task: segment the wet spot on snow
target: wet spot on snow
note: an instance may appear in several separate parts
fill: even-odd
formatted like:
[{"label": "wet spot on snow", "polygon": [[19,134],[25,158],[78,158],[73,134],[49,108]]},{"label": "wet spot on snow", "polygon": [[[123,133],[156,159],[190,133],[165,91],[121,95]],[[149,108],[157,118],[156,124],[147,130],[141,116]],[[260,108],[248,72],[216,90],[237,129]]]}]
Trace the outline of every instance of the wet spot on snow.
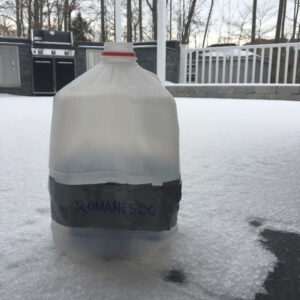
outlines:
[{"label": "wet spot on snow", "polygon": [[20,267],[18,266],[20,265],[16,262],[14,262],[9,264],[4,268],[8,271],[12,269]]},{"label": "wet spot on snow", "polygon": [[0,189],[0,192],[4,192],[11,191],[13,189],[8,189],[10,188],[6,189]]},{"label": "wet spot on snow", "polygon": [[202,166],[204,167],[202,168],[208,169],[212,166],[208,164],[206,164]]},{"label": "wet spot on snow", "polygon": [[249,224],[254,227],[259,227],[263,225],[266,220],[264,218],[256,217],[252,217],[254,216],[247,218]]},{"label": "wet spot on snow", "polygon": [[167,272],[164,277],[164,280],[169,282],[178,283],[184,283],[186,282],[186,278],[185,275],[182,270],[170,269],[172,270],[167,271]]},{"label": "wet spot on snow", "polygon": [[24,224],[25,225],[31,225],[37,222],[31,219],[29,219],[25,221]]},{"label": "wet spot on snow", "polygon": [[255,219],[251,221],[250,220],[249,224],[255,227],[258,227],[262,225],[261,221]]},{"label": "wet spot on snow", "polygon": [[50,212],[50,211],[49,207],[43,207],[41,208],[37,208],[36,211],[41,214],[46,214]]}]

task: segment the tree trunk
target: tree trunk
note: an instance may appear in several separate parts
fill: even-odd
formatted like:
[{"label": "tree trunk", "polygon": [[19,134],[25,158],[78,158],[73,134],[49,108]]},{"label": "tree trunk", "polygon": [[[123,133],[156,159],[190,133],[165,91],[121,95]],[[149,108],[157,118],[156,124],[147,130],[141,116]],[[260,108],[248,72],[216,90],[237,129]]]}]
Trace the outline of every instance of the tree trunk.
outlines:
[{"label": "tree trunk", "polygon": [[188,44],[189,43],[190,29],[191,23],[194,13],[196,2],[198,0],[192,0],[191,6],[188,14],[187,21],[188,22],[184,22],[183,32],[181,41],[183,45],[184,44]]},{"label": "tree trunk", "polygon": [[49,0],[47,0],[47,20],[48,28],[50,31],[51,27],[51,12]]},{"label": "tree trunk", "polygon": [[42,28],[43,26],[43,7],[44,3],[43,2],[45,1],[41,0],[40,0],[39,7],[39,28]]},{"label": "tree trunk", "polygon": [[68,12],[68,31],[71,31],[72,24],[71,20],[72,21],[71,15],[72,11],[69,7]]},{"label": "tree trunk", "polygon": [[33,7],[34,11],[33,12],[33,28],[35,29],[39,29],[39,0],[34,0]]},{"label": "tree trunk", "polygon": [[153,40],[157,40],[157,0],[153,0],[151,5],[149,0],[146,0],[146,2],[150,9],[152,13],[152,36]]},{"label": "tree trunk", "polygon": [[64,20],[64,31],[68,31],[68,14],[69,2],[70,1],[66,0],[64,2],[64,8],[63,12]]},{"label": "tree trunk", "polygon": [[170,24],[169,39],[170,40],[172,40],[172,22],[173,17],[172,13],[173,15],[172,7],[173,9],[172,4],[172,0],[170,0],[170,22],[169,20]]},{"label": "tree trunk", "polygon": [[256,21],[257,5],[257,0],[253,0],[253,4],[252,19],[252,23],[251,40],[252,45],[255,41],[256,35]]},{"label": "tree trunk", "polygon": [[207,35],[207,33],[210,21],[213,8],[214,2],[214,0],[211,0],[211,3],[209,13],[207,20],[204,34],[202,47],[205,47],[205,43]]},{"label": "tree trunk", "polygon": [[137,28],[138,24],[135,24],[133,27],[133,33],[134,31],[133,37],[133,39],[136,43],[137,39]]},{"label": "tree trunk", "polygon": [[185,20],[186,16],[185,17],[186,12],[185,5],[185,0],[182,0],[182,28],[183,28],[185,24]]},{"label": "tree trunk", "polygon": [[153,0],[153,14],[152,12],[153,20],[153,40],[157,41],[157,0]]},{"label": "tree trunk", "polygon": [[143,19],[142,12],[142,0],[139,0],[139,40],[142,41],[143,39],[143,27],[142,23]]},{"label": "tree trunk", "polygon": [[104,0],[100,0],[101,17],[101,41],[104,42],[106,41],[105,22],[105,5]]},{"label": "tree trunk", "polygon": [[59,31],[62,30],[62,17],[61,12],[62,14],[62,7],[60,2],[58,1],[60,0],[56,0],[56,6],[57,22],[57,28]]},{"label": "tree trunk", "polygon": [[283,14],[282,18],[281,31],[281,36],[282,40],[284,38],[285,30],[285,24],[286,14],[287,0],[284,0]]},{"label": "tree trunk", "polygon": [[30,38],[32,26],[32,0],[28,0],[28,38]]},{"label": "tree trunk", "polygon": [[132,15],[131,0],[127,0],[127,42],[132,42]]},{"label": "tree trunk", "polygon": [[19,0],[17,0],[15,1],[16,7],[16,19],[17,35],[19,37],[21,37],[21,28],[20,13],[20,4]]},{"label": "tree trunk", "polygon": [[[294,0],[294,9],[293,26],[293,30],[291,40],[293,41],[295,39],[297,23],[299,11],[300,1],[298,0]],[[298,39],[299,37],[299,32],[298,34]]]},{"label": "tree trunk", "polygon": [[284,4],[285,0],[279,0],[279,5],[277,21],[276,27],[275,42],[278,43],[279,43],[280,39],[281,34],[280,36],[282,26],[282,22],[283,14]]},{"label": "tree trunk", "polygon": [[56,8],[57,22],[57,26],[58,30],[62,30],[62,25],[63,21],[62,10],[63,12],[62,3],[58,1],[60,0],[56,0]]},{"label": "tree trunk", "polygon": [[20,18],[21,30],[21,34],[24,38],[25,34],[24,29],[24,4],[22,0],[20,8]]},{"label": "tree trunk", "polygon": [[182,5],[181,0],[179,2],[178,14],[177,21],[177,39],[180,40],[181,40],[182,30]]}]

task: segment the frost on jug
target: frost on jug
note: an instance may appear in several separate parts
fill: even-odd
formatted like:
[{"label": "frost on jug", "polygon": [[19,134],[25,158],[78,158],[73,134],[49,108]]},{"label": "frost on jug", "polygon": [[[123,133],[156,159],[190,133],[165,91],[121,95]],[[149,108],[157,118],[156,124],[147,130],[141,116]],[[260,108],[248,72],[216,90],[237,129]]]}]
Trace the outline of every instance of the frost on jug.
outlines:
[{"label": "frost on jug", "polygon": [[51,199],[52,231],[55,244],[64,251],[73,254],[86,254],[125,257],[146,255],[150,253],[176,230],[177,215],[181,196],[181,185],[179,161],[179,135],[176,105],[172,96],[162,85],[154,74],[143,69],[137,64],[131,43],[106,43],[100,63],[95,67],[72,82],[57,93],[54,100],[51,132],[49,189]]}]

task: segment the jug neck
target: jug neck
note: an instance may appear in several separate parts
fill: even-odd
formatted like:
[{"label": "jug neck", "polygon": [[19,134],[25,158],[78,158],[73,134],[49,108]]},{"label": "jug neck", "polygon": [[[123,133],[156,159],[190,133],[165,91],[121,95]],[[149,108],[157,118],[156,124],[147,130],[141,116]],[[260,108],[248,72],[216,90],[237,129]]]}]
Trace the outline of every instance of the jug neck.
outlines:
[{"label": "jug neck", "polygon": [[124,56],[102,56],[102,62],[107,63],[123,63],[132,64],[136,64],[136,57]]},{"label": "jug neck", "polygon": [[136,55],[134,51],[133,52],[133,47],[132,43],[111,42],[106,42],[104,45],[104,50],[102,53],[102,61],[105,62],[114,63],[112,62],[121,63],[135,63],[136,61]]}]

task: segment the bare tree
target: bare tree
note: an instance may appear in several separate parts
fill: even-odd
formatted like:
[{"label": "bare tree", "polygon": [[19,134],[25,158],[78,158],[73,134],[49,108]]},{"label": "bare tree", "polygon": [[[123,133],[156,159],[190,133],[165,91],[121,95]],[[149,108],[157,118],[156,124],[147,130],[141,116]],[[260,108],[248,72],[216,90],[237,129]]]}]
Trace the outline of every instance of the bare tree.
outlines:
[{"label": "bare tree", "polygon": [[256,21],[257,5],[257,0],[253,0],[252,18],[252,24],[251,39],[251,43],[254,43],[255,42],[256,32]]},{"label": "bare tree", "polygon": [[101,20],[101,41],[104,42],[106,41],[106,37],[105,24],[105,5],[104,0],[100,0]]},{"label": "bare tree", "polygon": [[39,19],[39,0],[34,0],[33,5],[33,27],[34,29],[38,29],[40,28]]},{"label": "bare tree", "polygon": [[138,6],[139,4],[138,11],[139,9],[138,16],[139,32],[139,40],[142,41],[143,41],[143,15],[142,4],[142,0],[139,0],[139,2]]},{"label": "bare tree", "polygon": [[22,0],[20,4],[20,18],[21,32],[21,36],[23,36],[24,38],[25,34],[24,17],[24,1]]},{"label": "bare tree", "polygon": [[21,35],[21,28],[20,13],[20,1],[18,0],[15,1],[16,9],[16,20],[17,32],[17,36],[20,37]]},{"label": "bare tree", "polygon": [[140,16],[141,16],[140,12],[140,8],[141,8],[139,4],[140,0],[133,0],[131,4],[132,20],[132,40],[135,41],[140,40],[141,31],[143,36],[143,30],[144,29],[140,28],[140,22],[141,20]]},{"label": "bare tree", "polygon": [[195,9],[195,7],[197,0],[192,0],[191,3],[187,18],[186,22],[183,23],[185,23],[183,27],[183,31],[181,41],[184,44],[188,44],[189,42],[190,30],[191,24]]},{"label": "bare tree", "polygon": [[214,0],[211,0],[211,3],[209,12],[205,28],[205,30],[204,34],[202,47],[206,46],[205,45],[206,37],[207,37],[207,33],[211,17],[213,9],[214,4]]},{"label": "bare tree", "polygon": [[44,0],[39,0],[39,28],[42,28],[43,26],[43,14]]},{"label": "bare tree", "polygon": [[[292,33],[291,40],[294,40],[295,39],[297,23],[298,19],[300,3],[300,0],[294,0],[294,4],[293,21],[293,29]],[[299,36],[300,26],[299,24],[298,38],[299,40]]]},{"label": "bare tree", "polygon": [[127,42],[132,42],[132,11],[131,0],[127,0]]},{"label": "bare tree", "polygon": [[233,41],[231,40],[236,40],[239,45],[244,41],[248,40],[250,38],[251,34],[251,28],[247,28],[247,24],[251,24],[251,16],[252,10],[250,6],[245,5],[242,9],[238,9],[238,13],[236,19],[232,17],[228,16],[228,18],[226,18],[224,14],[223,17],[222,23],[226,25],[227,28],[230,28],[230,31],[228,29],[226,36],[222,37],[219,38],[219,42],[224,43],[228,43]]},{"label": "bare tree", "polygon": [[58,30],[62,30],[63,22],[63,5],[62,1],[64,0],[56,0],[56,8],[57,28]]},{"label": "bare tree", "polygon": [[72,20],[71,19],[71,15],[73,11],[77,8],[77,0],[64,0],[63,5],[63,15],[64,27],[64,31],[68,31],[71,30],[72,25],[71,24]]},{"label": "bare tree", "polygon": [[152,0],[152,4],[151,6],[150,0],[146,0],[146,2],[150,9],[152,14],[152,36],[153,40],[157,40],[157,0]]},{"label": "bare tree", "polygon": [[30,36],[32,27],[32,0],[28,0],[28,5],[27,9],[28,15],[28,37]]},{"label": "bare tree", "polygon": [[172,26],[173,16],[172,12],[173,14],[173,9],[172,4],[173,6],[172,0],[170,0],[170,6],[169,4],[170,9],[170,13],[169,18],[170,16],[169,23],[170,23],[169,26],[169,40],[172,40]]},{"label": "bare tree", "polygon": [[285,33],[285,28],[286,12],[287,4],[287,0],[284,0],[283,13],[281,25],[281,37],[283,40]]},{"label": "bare tree", "polygon": [[181,0],[179,0],[179,2],[178,7],[176,12],[177,16],[177,39],[179,40],[181,39],[182,25],[182,9]]},{"label": "bare tree", "polygon": [[51,0],[45,0],[46,8],[47,24],[47,28],[50,29],[52,28],[51,19],[51,15],[53,11],[54,3],[56,2],[51,2]]},{"label": "bare tree", "polygon": [[63,14],[64,24],[64,31],[67,31],[68,29],[68,14],[69,0],[64,0]]},{"label": "bare tree", "polygon": [[79,8],[81,3],[85,4],[81,8],[82,12],[84,8],[85,17],[91,29],[91,33],[89,33],[90,39],[94,40],[98,40],[102,42],[110,41],[115,38],[115,17],[114,0],[97,0],[97,7],[94,1],[88,0],[77,0],[77,5]]},{"label": "bare tree", "polygon": [[271,22],[276,14],[276,7],[275,9],[273,3],[267,0],[264,2],[262,2],[258,8],[257,14],[256,31],[256,38],[261,39],[262,39],[268,34],[274,30],[276,26],[271,23],[273,22]]},{"label": "bare tree", "polygon": [[284,4],[285,0],[279,0],[279,6],[277,20],[276,29],[275,38],[275,42],[278,43],[279,43],[281,34],[282,26],[283,13],[284,9]]},{"label": "bare tree", "polygon": [[71,15],[73,8],[72,10],[72,6],[73,5],[69,4],[67,12],[67,30],[70,31],[72,26],[71,23],[72,19],[71,21]]}]

